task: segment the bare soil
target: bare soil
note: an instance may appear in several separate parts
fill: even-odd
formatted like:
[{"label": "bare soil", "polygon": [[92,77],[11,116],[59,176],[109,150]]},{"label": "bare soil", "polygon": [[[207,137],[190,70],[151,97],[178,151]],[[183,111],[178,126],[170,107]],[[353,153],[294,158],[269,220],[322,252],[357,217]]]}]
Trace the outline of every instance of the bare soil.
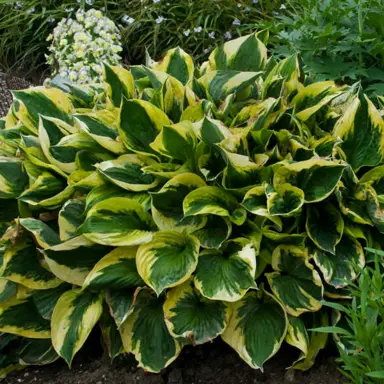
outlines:
[{"label": "bare soil", "polygon": [[195,347],[185,347],[182,353],[174,363],[160,374],[150,374],[137,367],[135,360],[132,356],[117,359],[112,363],[102,355],[100,347],[94,342],[88,342],[81,352],[76,356],[71,370],[61,361],[42,367],[30,367],[24,370],[11,374],[4,380],[4,384],[150,384],[301,384],[343,384],[347,382],[337,370],[337,366],[334,357],[329,357],[330,351],[323,352],[318,358],[315,366],[308,372],[291,371],[286,369],[297,355],[296,350],[285,346],[271,361],[267,362],[263,373],[252,369],[238,357],[236,353],[221,340],[216,342]]}]

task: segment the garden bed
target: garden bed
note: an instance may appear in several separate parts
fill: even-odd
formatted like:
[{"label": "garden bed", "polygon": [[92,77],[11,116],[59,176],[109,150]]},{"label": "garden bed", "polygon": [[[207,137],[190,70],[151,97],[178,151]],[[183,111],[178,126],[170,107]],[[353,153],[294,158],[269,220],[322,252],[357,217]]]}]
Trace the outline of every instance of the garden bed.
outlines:
[{"label": "garden bed", "polygon": [[75,358],[71,371],[62,360],[46,367],[31,367],[25,370],[14,373],[5,380],[6,384],[32,383],[37,384],[158,384],[256,384],[262,383],[267,384],[289,383],[298,384],[341,384],[346,382],[342,375],[338,372],[334,357],[330,357],[329,351],[322,353],[317,360],[315,366],[308,372],[293,371],[285,369],[296,356],[296,351],[288,347],[284,348],[270,361],[266,363],[264,373],[252,369],[240,359],[234,351],[223,342],[220,341],[196,347],[185,347],[180,357],[168,368],[158,375],[145,373],[142,369],[138,368],[132,356],[116,361],[111,365],[107,359],[101,356],[101,351],[96,342],[88,342],[85,349]]}]

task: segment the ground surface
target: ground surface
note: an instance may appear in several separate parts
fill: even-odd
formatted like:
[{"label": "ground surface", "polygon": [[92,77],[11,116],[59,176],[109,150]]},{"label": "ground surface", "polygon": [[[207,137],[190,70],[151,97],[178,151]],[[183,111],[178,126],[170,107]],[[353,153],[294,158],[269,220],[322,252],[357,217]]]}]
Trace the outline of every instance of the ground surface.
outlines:
[{"label": "ground surface", "polygon": [[4,384],[148,384],[286,384],[343,384],[347,381],[338,373],[333,357],[326,357],[329,353],[320,356],[316,365],[311,371],[306,373],[289,371],[285,369],[295,356],[295,350],[285,349],[266,364],[264,373],[251,369],[224,342],[214,342],[216,343],[195,347],[186,347],[177,361],[159,375],[144,373],[142,369],[136,368],[136,363],[132,357],[110,363],[100,356],[101,352],[95,345],[89,345],[75,358],[71,372],[61,361],[45,367],[31,367],[19,372],[14,373],[4,380]]}]

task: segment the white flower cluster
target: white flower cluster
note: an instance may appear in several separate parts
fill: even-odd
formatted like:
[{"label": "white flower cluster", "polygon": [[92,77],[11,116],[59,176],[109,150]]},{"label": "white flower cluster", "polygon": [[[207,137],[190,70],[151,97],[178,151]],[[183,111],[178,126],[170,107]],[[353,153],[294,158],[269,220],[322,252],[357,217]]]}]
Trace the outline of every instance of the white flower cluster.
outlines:
[{"label": "white flower cluster", "polygon": [[59,74],[61,76],[79,84],[102,81],[103,71],[103,63],[110,65],[116,65],[121,61],[120,54],[122,50],[120,39],[120,33],[114,22],[102,15],[101,11],[93,9],[86,12],[82,10],[78,10],[76,14],[76,19],[68,18],[61,20],[53,32],[48,38],[48,41],[52,41],[49,51],[51,52],[47,59],[47,63],[55,68],[53,75]]}]

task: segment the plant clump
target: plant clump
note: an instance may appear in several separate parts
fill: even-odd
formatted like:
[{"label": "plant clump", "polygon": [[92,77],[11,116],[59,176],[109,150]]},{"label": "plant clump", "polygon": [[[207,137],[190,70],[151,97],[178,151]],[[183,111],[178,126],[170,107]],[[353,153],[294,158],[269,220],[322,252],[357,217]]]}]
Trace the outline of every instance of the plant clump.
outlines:
[{"label": "plant clump", "polygon": [[119,53],[122,51],[120,33],[113,21],[102,15],[102,11],[91,9],[87,11],[77,10],[75,19],[69,18],[62,19],[54,29],[53,34],[49,35],[48,40],[52,42],[49,48],[50,54],[47,58],[47,63],[53,67],[53,76],[57,74],[75,83],[82,84],[102,81],[104,69],[103,68],[103,63],[110,65],[118,65],[121,60]]},{"label": "plant clump", "polygon": [[186,344],[202,344],[221,336],[252,368],[262,368],[285,341],[299,350],[293,368],[305,370],[311,367],[319,350],[325,346],[326,335],[308,330],[329,325],[329,309],[322,306],[325,296],[332,302],[348,297],[344,287],[356,278],[365,261],[363,246],[383,248],[384,123],[379,111],[357,85],[341,87],[330,81],[307,84],[300,59],[294,55],[278,63],[267,56],[265,30],[228,42],[214,50],[206,63],[197,69],[191,57],[178,47],[169,51],[163,60],[149,67],[133,66],[128,69],[105,65],[104,85],[71,85],[68,93],[52,86],[14,92],[14,105],[1,123],[0,192],[2,238],[0,252],[0,341],[2,374],[29,364],[47,364],[61,357],[70,365],[92,330],[98,323],[111,359],[122,353],[133,353],[142,368],[157,373],[173,362]]}]

